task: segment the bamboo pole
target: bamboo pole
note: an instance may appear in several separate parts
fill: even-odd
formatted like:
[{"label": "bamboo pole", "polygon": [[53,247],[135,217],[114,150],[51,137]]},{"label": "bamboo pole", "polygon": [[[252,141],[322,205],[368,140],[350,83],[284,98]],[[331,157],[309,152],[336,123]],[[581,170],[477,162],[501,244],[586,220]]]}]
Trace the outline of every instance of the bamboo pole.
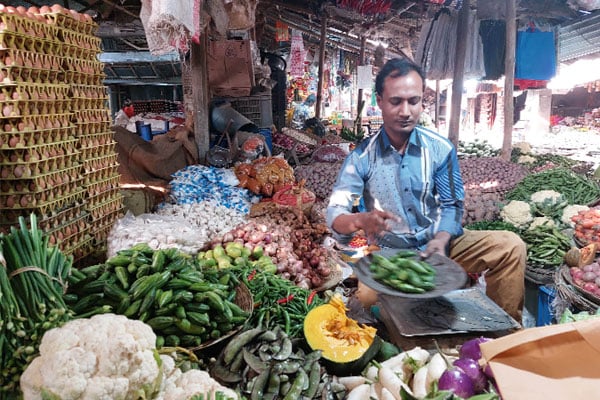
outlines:
[{"label": "bamboo pole", "polygon": [[[361,126],[362,116],[361,117],[362,111],[361,103],[363,100],[363,88],[358,89],[357,102],[357,113],[356,117],[357,125],[357,129],[360,129]],[[359,65],[364,67],[365,63],[365,53],[366,37],[363,36],[361,39],[361,43],[359,57]]]},{"label": "bamboo pole", "polygon": [[325,53],[327,37],[327,18],[323,16],[322,20],[321,29],[320,48],[319,55],[318,78],[317,101],[316,99],[315,117],[320,120],[322,100],[322,95],[324,76],[324,65]]},{"label": "bamboo pole", "polygon": [[504,133],[501,154],[501,158],[505,160],[510,160],[512,149],[512,138],[513,130],[514,108],[513,97],[515,61],[516,37],[516,7],[515,0],[507,0],[506,5],[506,41],[505,64],[504,110]]}]

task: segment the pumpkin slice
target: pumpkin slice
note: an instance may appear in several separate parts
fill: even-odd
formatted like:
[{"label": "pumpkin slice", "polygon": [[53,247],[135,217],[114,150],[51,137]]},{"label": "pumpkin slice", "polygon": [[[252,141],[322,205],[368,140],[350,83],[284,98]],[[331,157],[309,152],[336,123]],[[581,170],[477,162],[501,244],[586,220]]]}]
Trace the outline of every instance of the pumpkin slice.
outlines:
[{"label": "pumpkin slice", "polygon": [[597,243],[591,243],[581,248],[572,247],[565,255],[564,258],[565,263],[570,267],[582,267],[590,264],[595,260],[597,248]]},{"label": "pumpkin slice", "polygon": [[311,349],[322,351],[322,357],[325,366],[331,374],[341,376],[359,373],[378,352],[382,341],[376,334],[376,328],[364,325],[360,325],[354,320],[346,316],[347,309],[340,295],[334,295],[328,303],[314,308],[306,316],[303,327],[306,340]]}]

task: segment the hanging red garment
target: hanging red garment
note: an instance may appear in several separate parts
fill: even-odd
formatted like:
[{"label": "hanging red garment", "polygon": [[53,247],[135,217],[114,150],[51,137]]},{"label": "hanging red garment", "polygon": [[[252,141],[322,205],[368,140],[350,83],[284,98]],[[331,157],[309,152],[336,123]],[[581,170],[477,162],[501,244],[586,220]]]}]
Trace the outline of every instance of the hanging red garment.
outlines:
[{"label": "hanging red garment", "polygon": [[277,42],[286,42],[290,40],[289,33],[289,26],[286,24],[280,21],[276,21],[276,25],[275,38]]}]

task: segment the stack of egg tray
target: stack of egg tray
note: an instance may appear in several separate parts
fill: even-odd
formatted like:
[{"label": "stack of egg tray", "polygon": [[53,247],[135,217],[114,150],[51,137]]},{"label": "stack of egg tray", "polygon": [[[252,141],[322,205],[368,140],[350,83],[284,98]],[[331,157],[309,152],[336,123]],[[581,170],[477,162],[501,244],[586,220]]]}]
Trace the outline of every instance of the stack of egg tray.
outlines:
[{"label": "stack of egg tray", "polygon": [[[40,226],[49,236],[49,241],[77,259],[93,253],[95,240],[89,203],[90,193],[87,185],[92,175],[98,178],[92,184],[94,211],[97,215],[100,202],[111,198],[106,192],[118,185],[116,155],[108,118],[106,89],[103,85],[103,65],[96,60],[100,49],[100,39],[94,36],[98,24],[77,20],[68,14],[57,13],[37,15],[33,18],[0,12],[0,172],[2,176],[0,187],[0,231],[8,231],[21,217],[36,212]],[[83,135],[89,133],[90,137],[82,140]],[[96,152],[90,151],[96,145]],[[110,192],[113,198],[119,197]]]},{"label": "stack of egg tray", "polygon": [[117,219],[123,216],[123,199],[119,188],[120,176],[118,172],[117,154],[113,135],[107,90],[103,83],[105,77],[103,64],[97,60],[97,55],[100,51],[100,40],[94,36],[88,25],[82,26],[71,20],[62,16],[56,16],[56,23],[59,28],[59,34],[65,46],[65,55],[63,65],[65,81],[69,83],[69,90],[74,112],[72,120],[75,125],[74,131],[79,143],[80,162],[83,168],[83,186],[86,192],[86,209],[89,215],[90,234],[95,250],[105,247],[109,233]]}]

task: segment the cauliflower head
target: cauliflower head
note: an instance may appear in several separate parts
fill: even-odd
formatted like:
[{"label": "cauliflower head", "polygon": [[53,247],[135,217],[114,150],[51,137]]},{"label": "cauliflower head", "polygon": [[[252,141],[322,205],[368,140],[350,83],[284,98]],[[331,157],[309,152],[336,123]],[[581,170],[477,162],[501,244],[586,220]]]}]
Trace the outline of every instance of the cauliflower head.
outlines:
[{"label": "cauliflower head", "polygon": [[503,221],[511,224],[518,228],[522,229],[527,227],[529,223],[533,220],[533,217],[530,204],[526,202],[518,200],[511,200],[510,202],[503,206],[500,212],[500,217]]},{"label": "cauliflower head", "polygon": [[553,190],[542,190],[533,193],[530,197],[530,202],[538,204],[547,204],[552,205],[561,203],[564,199],[561,193],[557,192]]},{"label": "cauliflower head", "polygon": [[104,399],[109,400],[150,398],[158,391],[162,378],[161,362],[155,349],[156,336],[149,325],[137,320],[131,320],[124,316],[109,313],[94,316],[88,319],[75,319],[58,328],[51,329],[44,334],[39,349],[40,355],[34,359],[21,376],[20,384],[24,400],[41,399],[49,395],[66,400],[71,399]]},{"label": "cauliflower head", "polygon": [[176,354],[161,354],[161,359],[163,362],[163,378],[160,391],[154,400],[187,400],[192,398],[196,395],[201,395],[208,400],[214,400],[218,392],[222,394],[221,398],[231,400],[235,400],[239,399],[239,395],[234,391],[221,385],[208,374],[207,372],[193,369],[185,372],[175,366],[175,362]]},{"label": "cauliflower head", "polygon": [[567,226],[574,227],[575,223],[570,219],[575,215],[576,215],[581,211],[585,211],[589,210],[589,207],[584,205],[567,205],[563,210],[561,218],[562,223]]},{"label": "cauliflower head", "polygon": [[529,225],[528,229],[532,229],[538,226],[544,225],[549,226],[555,226],[556,224],[553,219],[552,219],[548,217],[534,217],[532,221]]}]

